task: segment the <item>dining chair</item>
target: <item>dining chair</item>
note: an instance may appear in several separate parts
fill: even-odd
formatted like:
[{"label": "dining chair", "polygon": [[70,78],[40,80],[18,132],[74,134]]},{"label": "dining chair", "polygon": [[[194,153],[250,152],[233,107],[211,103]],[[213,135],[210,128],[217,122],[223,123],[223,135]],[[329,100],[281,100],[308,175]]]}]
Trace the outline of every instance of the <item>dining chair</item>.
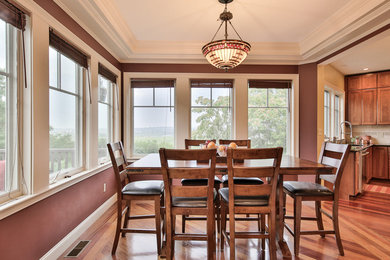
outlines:
[{"label": "dining chair", "polygon": [[[251,140],[249,139],[238,140],[230,139],[220,139],[219,142],[220,145],[228,145],[233,142],[236,143],[237,146],[241,148],[251,148]],[[239,178],[237,177],[233,179],[236,183],[237,184],[263,184],[263,181],[259,178]],[[228,175],[224,175],[223,177],[222,175],[222,183],[223,187],[228,187]]]},{"label": "dining chair", "polygon": [[[207,253],[208,259],[215,259],[215,249],[216,245],[215,234],[215,207],[214,202],[217,194],[214,188],[214,180],[216,160],[216,149],[197,150],[179,149],[167,149],[161,148],[159,152],[160,156],[164,185],[166,217],[166,256],[168,260],[172,259],[174,255],[174,246],[175,240],[200,240],[207,241]],[[207,216],[207,234],[175,233],[176,215],[194,215]],[[201,186],[188,186],[178,185],[176,180],[179,180],[183,178],[189,178],[200,179],[207,178],[207,185]],[[203,167],[196,166],[192,167],[189,165],[194,160],[210,161]]]},{"label": "dining chair", "polygon": [[[227,154],[227,159],[229,186],[220,189],[219,193],[221,197],[221,248],[224,248],[225,239],[229,242],[230,250],[230,260],[235,259],[235,240],[241,238],[254,238],[263,239],[268,238],[269,242],[270,259],[276,259],[276,190],[283,148],[279,147],[277,148],[251,149],[228,149]],[[268,215],[268,228],[263,228],[259,231],[246,232],[237,232],[235,226],[236,220],[234,216],[237,214],[255,214]],[[234,177],[254,177],[267,179],[267,183],[262,185],[252,184],[239,184],[233,181]],[[229,232],[226,231],[227,214],[229,214]],[[243,164],[234,160],[245,160]],[[271,165],[269,160],[273,160]]]},{"label": "dining chair", "polygon": [[[299,254],[300,235],[313,235],[318,234],[325,238],[325,234],[335,234],[336,240],[340,255],[344,255],[344,252],[340,235],[338,216],[338,210],[341,178],[347,161],[350,149],[350,145],[346,144],[337,144],[325,142],[322,146],[318,162],[327,165],[332,166],[336,168],[336,173],[333,175],[317,175],[315,183],[310,182],[290,181],[285,181],[283,184],[284,193],[290,196],[294,199],[294,216],[286,216],[283,218],[294,219],[294,230],[291,229],[287,223],[285,223],[286,228],[294,236],[294,252],[297,257]],[[302,201],[315,201],[315,207],[316,217],[301,217]],[[301,231],[301,220],[317,221],[318,230],[314,231]],[[321,212],[332,220],[333,224],[333,230],[324,230]],[[331,215],[321,208],[321,201],[333,201],[333,214]],[[321,180],[327,181],[333,184],[333,191],[321,185]]]},{"label": "dining chair", "polygon": [[[156,234],[157,244],[157,251],[160,256],[161,252],[161,207],[163,204],[163,181],[152,180],[136,181],[131,182],[126,172],[126,167],[128,164],[123,150],[123,146],[121,142],[107,144],[108,149],[115,175],[117,191],[117,222],[114,242],[112,249],[112,255],[116,254],[120,234],[124,237],[128,233],[149,233]],[[131,201],[141,201],[149,200],[154,202],[155,215],[146,215],[130,216],[131,206]],[[155,229],[134,229],[128,228],[128,224],[129,220],[134,220],[145,219],[148,218],[155,218]],[[124,214],[124,219],[123,226],[121,229],[121,223]],[[124,210],[122,204],[125,201],[125,205]]]},{"label": "dining chair", "polygon": [[[201,179],[185,178],[181,180],[181,184],[184,186],[206,186],[208,182],[208,178]],[[199,147],[201,143],[202,144],[205,144],[206,141],[211,141],[215,143],[217,143],[215,139],[206,140],[196,139],[185,139],[185,149],[191,149],[195,147]],[[200,217],[191,217],[183,214],[182,219],[182,232],[185,233],[186,221],[202,220],[206,220],[204,218]],[[214,178],[214,187],[218,194],[218,191],[220,187],[222,182],[220,178],[216,175]],[[219,230],[219,201],[217,197],[216,206],[217,210],[217,214],[218,232]]]}]

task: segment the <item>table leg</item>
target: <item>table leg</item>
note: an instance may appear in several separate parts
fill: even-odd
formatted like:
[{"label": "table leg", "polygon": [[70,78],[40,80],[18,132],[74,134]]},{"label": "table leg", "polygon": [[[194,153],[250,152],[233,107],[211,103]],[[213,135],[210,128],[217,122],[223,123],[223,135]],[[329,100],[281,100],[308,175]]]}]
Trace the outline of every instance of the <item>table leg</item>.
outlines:
[{"label": "table leg", "polygon": [[277,226],[277,240],[280,248],[282,252],[283,258],[291,258],[291,253],[288,247],[287,243],[284,239],[284,209],[285,204],[284,201],[285,197],[283,191],[283,175],[279,175],[279,178],[277,192],[277,207],[276,205],[277,211],[276,218],[278,219],[276,220]]}]

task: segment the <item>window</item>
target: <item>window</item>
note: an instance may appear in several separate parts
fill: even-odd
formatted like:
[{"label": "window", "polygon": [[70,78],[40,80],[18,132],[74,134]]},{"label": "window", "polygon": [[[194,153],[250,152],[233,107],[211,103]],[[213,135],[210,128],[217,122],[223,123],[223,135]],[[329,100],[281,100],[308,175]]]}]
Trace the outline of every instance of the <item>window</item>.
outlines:
[{"label": "window", "polygon": [[339,126],[341,122],[340,117],[340,96],[336,95],[335,94],[334,101],[334,136],[339,136]]},{"label": "window", "polygon": [[19,166],[18,150],[20,147],[18,141],[18,124],[20,119],[19,114],[20,113],[18,101],[18,97],[19,93],[18,86],[22,77],[18,75],[18,59],[17,54],[20,47],[20,33],[17,28],[3,20],[0,19],[0,196],[6,193],[10,193],[19,190],[18,166]]},{"label": "window", "polygon": [[84,60],[79,60],[83,55],[51,31],[50,36],[49,59],[49,113],[50,135],[50,158],[49,167],[51,180],[54,181],[58,175],[65,173],[69,174],[76,171],[80,171],[83,166],[83,144],[84,140],[83,136],[83,81],[83,66],[85,69],[87,62],[86,55]]},{"label": "window", "polygon": [[290,143],[291,138],[290,133],[291,124],[290,113],[290,98],[291,81],[264,80],[249,80],[248,101],[248,137],[251,139],[252,147],[257,148],[282,147],[284,148],[283,152],[289,154],[290,152]]},{"label": "window", "polygon": [[109,156],[107,148],[107,143],[113,142],[113,130],[114,122],[113,117],[114,91],[116,79],[116,75],[104,67],[99,63],[99,74],[98,97],[98,157],[99,163],[103,163],[109,160]]},{"label": "window", "polygon": [[132,155],[141,155],[151,153],[157,153],[160,147],[170,148],[174,147],[174,80],[154,80],[132,79],[131,85],[132,91],[133,122]]},{"label": "window", "polygon": [[324,91],[324,134],[325,138],[329,138],[330,136],[330,116],[331,118],[330,111],[330,95],[329,91]]},{"label": "window", "polygon": [[191,139],[227,139],[231,138],[232,128],[232,97],[233,81],[231,80],[215,79],[193,79],[191,82]]}]

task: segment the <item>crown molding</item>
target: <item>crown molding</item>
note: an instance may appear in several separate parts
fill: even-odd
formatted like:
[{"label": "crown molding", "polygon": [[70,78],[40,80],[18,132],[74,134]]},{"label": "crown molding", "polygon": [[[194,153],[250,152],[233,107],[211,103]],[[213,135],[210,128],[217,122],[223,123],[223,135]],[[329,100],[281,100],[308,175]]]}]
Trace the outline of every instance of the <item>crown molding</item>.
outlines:
[{"label": "crown molding", "polygon": [[[251,43],[253,49],[245,62],[249,64],[270,64],[274,63],[281,64],[299,64],[315,62],[335,51],[372,32],[390,21],[390,0],[354,0],[349,2],[303,40],[295,43],[279,43],[261,42]],[[200,51],[205,42],[181,42],[159,41],[143,41],[137,40],[112,1],[98,0],[77,0],[73,1],[63,0],[54,0],[74,19],[90,32],[95,32],[91,34],[116,57],[121,62],[149,63],[153,62],[174,63],[206,63]],[[71,6],[72,10],[76,5],[80,14],[84,12],[93,19],[93,28],[87,26],[77,15],[71,12],[67,6]],[[103,33],[96,33],[97,29]]]}]

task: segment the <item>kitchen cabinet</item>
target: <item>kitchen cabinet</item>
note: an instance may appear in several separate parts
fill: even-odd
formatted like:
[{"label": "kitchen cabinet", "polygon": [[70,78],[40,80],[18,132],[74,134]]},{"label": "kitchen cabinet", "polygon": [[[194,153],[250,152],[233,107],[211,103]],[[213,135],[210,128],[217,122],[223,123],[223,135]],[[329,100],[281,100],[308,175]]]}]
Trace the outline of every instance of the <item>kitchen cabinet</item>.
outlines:
[{"label": "kitchen cabinet", "polygon": [[369,147],[366,151],[365,154],[366,154],[364,158],[364,167],[363,171],[364,171],[363,175],[365,175],[366,181],[366,183],[370,183],[368,182],[372,179],[372,175],[373,155],[373,147]]},{"label": "kitchen cabinet", "polygon": [[390,71],[385,71],[387,72],[382,72],[378,73],[378,85],[377,83],[378,88],[385,87],[390,87]]},{"label": "kitchen cabinet", "polygon": [[347,80],[348,90],[357,90],[361,89],[361,76],[350,76],[352,77],[348,77]]},{"label": "kitchen cabinet", "polygon": [[373,148],[372,169],[372,176],[373,178],[384,179],[389,179],[389,151],[388,147],[382,146],[374,146]]},{"label": "kitchen cabinet", "polygon": [[378,124],[390,124],[390,87],[386,87],[388,88],[378,88]]},{"label": "kitchen cabinet", "polygon": [[362,97],[361,91],[357,90],[359,91],[349,91],[348,94],[348,119],[351,123],[353,125],[361,125],[362,121]]},{"label": "kitchen cabinet", "polygon": [[369,74],[365,74],[360,76],[361,78],[361,84],[360,88],[363,89],[373,89],[377,88],[377,74],[375,73],[371,73]]},{"label": "kitchen cabinet", "polygon": [[376,125],[377,123],[377,89],[371,89],[367,90],[362,90],[361,93],[362,102],[361,105],[362,113],[362,117],[361,124],[364,125]]}]

